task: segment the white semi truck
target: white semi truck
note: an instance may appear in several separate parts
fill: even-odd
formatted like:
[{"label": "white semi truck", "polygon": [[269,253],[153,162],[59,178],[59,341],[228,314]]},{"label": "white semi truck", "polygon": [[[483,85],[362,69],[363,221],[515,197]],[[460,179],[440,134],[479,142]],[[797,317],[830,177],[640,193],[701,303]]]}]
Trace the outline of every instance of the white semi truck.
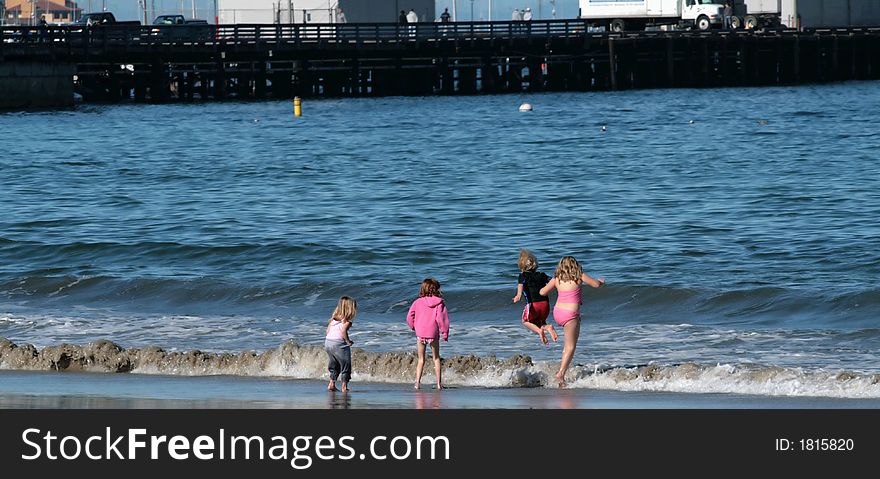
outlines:
[{"label": "white semi truck", "polygon": [[[731,29],[748,29],[784,27],[801,29],[812,28],[880,26],[880,0],[733,0],[733,15],[731,19]],[[647,27],[664,25],[705,30],[723,26],[724,0],[580,0],[580,18],[586,20],[593,26],[602,27],[608,31],[641,30]]]},{"label": "white semi truck", "polygon": [[723,20],[723,0],[580,0],[580,18],[586,20],[593,26],[604,27],[606,31],[642,30],[652,26],[673,26],[679,28],[696,28],[700,30],[708,30],[714,27],[721,27]]}]

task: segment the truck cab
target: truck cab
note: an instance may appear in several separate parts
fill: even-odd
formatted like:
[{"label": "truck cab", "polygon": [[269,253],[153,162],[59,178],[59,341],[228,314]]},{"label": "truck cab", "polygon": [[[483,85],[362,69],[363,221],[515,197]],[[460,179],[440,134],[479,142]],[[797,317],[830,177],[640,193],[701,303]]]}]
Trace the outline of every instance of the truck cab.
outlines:
[{"label": "truck cab", "polygon": [[182,25],[186,23],[185,17],[182,15],[158,15],[152,24],[157,25]]},{"label": "truck cab", "polygon": [[72,23],[79,25],[86,25],[88,26],[104,24],[115,24],[116,22],[115,16],[110,12],[97,12],[95,13],[87,13],[82,15],[78,20]]},{"label": "truck cab", "polygon": [[723,23],[723,18],[724,0],[683,0],[681,15],[682,22],[686,24],[692,23],[695,28],[702,31],[708,30]]},{"label": "truck cab", "polygon": [[118,21],[112,12],[106,11],[100,12],[88,13],[84,14],[76,21],[71,25],[87,26],[91,27],[101,25],[140,25],[140,21]]},{"label": "truck cab", "polygon": [[152,25],[182,25],[203,24],[207,24],[207,20],[198,20],[194,19],[188,20],[182,15],[172,14],[167,15],[161,15],[157,16]]},{"label": "truck cab", "polygon": [[206,20],[199,20],[187,19],[182,15],[160,15],[156,17],[150,30],[150,36],[159,41],[166,42],[177,42],[206,41],[211,40],[214,36],[214,27],[208,24]]}]

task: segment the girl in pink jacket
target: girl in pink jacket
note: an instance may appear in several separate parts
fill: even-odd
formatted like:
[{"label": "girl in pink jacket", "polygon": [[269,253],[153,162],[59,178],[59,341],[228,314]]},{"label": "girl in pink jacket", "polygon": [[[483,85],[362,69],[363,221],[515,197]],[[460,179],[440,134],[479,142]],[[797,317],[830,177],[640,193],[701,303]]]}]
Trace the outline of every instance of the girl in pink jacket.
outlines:
[{"label": "girl in pink jacket", "polygon": [[447,341],[449,333],[449,317],[440,289],[440,284],[435,278],[427,278],[421,283],[419,298],[413,302],[407,316],[407,324],[416,332],[417,340],[418,361],[414,388],[419,390],[426,356],[426,346],[430,344],[431,347],[436,379],[436,388],[442,390],[440,353],[439,348],[439,340],[442,336],[443,341]]}]

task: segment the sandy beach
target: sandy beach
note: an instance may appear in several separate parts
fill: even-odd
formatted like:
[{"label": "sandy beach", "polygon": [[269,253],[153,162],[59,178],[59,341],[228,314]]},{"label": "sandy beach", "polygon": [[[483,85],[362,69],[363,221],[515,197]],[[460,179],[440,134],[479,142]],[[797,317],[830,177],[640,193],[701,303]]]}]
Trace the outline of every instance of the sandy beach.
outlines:
[{"label": "sandy beach", "polygon": [[5,408],[144,409],[161,408],[195,408],[378,409],[647,409],[761,409],[774,408],[841,409],[880,408],[880,399],[842,399],[803,397],[774,397],[728,394],[689,394],[658,392],[629,392],[583,389],[455,387],[438,391],[428,388],[417,391],[405,384],[352,382],[353,391],[348,394],[328,392],[324,381],[226,376],[207,376],[197,377],[158,375],[0,371],[0,407]]}]

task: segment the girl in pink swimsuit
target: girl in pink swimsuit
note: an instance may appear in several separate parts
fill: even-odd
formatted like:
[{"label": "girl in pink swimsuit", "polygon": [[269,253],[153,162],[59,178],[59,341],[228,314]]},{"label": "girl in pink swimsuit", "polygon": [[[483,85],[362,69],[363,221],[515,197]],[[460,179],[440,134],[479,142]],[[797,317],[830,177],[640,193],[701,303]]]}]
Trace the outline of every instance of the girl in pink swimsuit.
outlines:
[{"label": "girl in pink swimsuit", "polygon": [[560,387],[565,387],[565,374],[572,360],[576,347],[580,329],[581,284],[585,283],[595,289],[605,285],[605,279],[595,279],[584,273],[581,266],[573,256],[565,256],[560,260],[553,278],[540,290],[540,294],[546,295],[555,288],[558,293],[557,300],[553,310],[553,318],[564,330],[565,335],[564,346],[560,368],[555,377]]}]

